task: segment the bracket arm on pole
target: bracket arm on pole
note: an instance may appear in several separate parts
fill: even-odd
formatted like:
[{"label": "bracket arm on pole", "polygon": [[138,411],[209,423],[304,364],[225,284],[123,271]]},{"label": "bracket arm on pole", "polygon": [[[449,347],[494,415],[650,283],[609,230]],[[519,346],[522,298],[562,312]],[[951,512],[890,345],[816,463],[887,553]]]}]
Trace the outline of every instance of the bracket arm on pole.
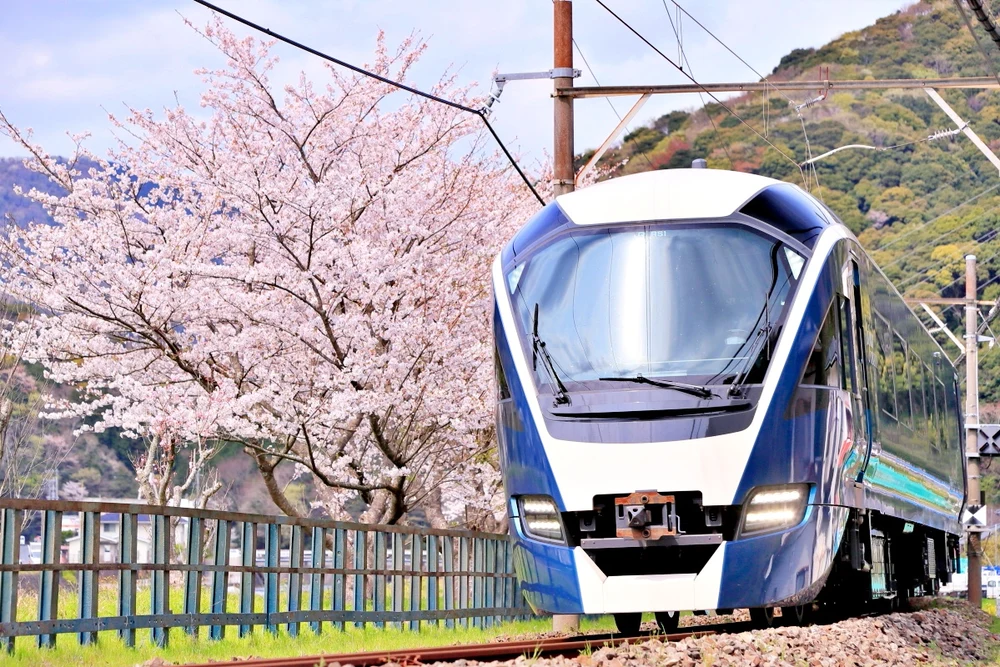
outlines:
[{"label": "bracket arm on pole", "polygon": [[961,118],[936,91],[931,88],[924,88],[926,93],[951,119],[994,166],[1000,171],[1000,159],[993,152]]},{"label": "bracket arm on pole", "polygon": [[629,111],[620,121],[575,177],[575,183],[579,184],[582,179],[596,164],[628,124],[645,104],[651,96],[650,94],[643,94],[636,102]]},{"label": "bracket arm on pole", "polygon": [[931,318],[957,347],[964,353],[965,349],[965,345],[954,333],[949,330],[945,324],[929,306],[925,303],[921,302],[920,305]]}]

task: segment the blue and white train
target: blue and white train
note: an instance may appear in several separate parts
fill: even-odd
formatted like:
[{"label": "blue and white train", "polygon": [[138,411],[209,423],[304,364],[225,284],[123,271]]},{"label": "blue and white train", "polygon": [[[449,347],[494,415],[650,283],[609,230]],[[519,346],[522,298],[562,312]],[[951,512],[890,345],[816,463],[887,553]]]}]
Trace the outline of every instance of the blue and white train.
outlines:
[{"label": "blue and white train", "polygon": [[654,612],[665,630],[676,626],[679,610],[750,608],[755,621],[769,623],[777,606],[801,620],[812,609],[933,593],[957,567],[959,518],[966,499],[957,375],[947,357],[851,233],[824,205],[794,185],[754,175],[720,170],[680,169],[625,176],[556,198],[524,226],[492,264],[498,401],[497,430],[517,572],[527,601],[535,610],[559,614],[615,614],[621,632],[637,632],[641,612]]}]

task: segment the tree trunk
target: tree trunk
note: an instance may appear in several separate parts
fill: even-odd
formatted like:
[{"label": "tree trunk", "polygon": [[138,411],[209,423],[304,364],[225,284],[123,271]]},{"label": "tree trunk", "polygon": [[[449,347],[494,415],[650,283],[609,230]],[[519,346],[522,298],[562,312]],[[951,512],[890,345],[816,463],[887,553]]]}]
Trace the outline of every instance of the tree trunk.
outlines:
[{"label": "tree trunk", "polygon": [[280,461],[272,462],[268,461],[266,455],[253,450],[247,450],[253,457],[271,500],[285,515],[292,517],[301,517],[300,513],[284,494],[277,481],[274,475],[274,470]]}]

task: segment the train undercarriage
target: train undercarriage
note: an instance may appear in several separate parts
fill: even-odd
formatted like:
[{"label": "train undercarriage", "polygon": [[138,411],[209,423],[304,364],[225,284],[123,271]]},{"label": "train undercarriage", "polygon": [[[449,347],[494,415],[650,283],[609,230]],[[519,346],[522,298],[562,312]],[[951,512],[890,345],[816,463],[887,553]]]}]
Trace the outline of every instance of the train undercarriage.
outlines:
[{"label": "train undercarriage", "polygon": [[[905,609],[910,598],[937,594],[941,586],[949,582],[959,565],[959,543],[958,536],[871,511],[851,510],[841,545],[827,573],[818,586],[802,591],[798,600],[787,600],[787,604],[749,609],[752,625],[760,628],[773,626],[780,615],[785,624],[805,625],[813,622],[832,621],[870,613],[882,613]],[[623,613],[614,615],[619,631],[625,634],[638,634],[641,624],[641,613]],[[659,612],[654,615],[660,631],[670,633],[678,628],[680,613]],[[715,613],[721,615],[733,613],[731,609],[717,609]],[[708,610],[695,610],[696,615]]]}]

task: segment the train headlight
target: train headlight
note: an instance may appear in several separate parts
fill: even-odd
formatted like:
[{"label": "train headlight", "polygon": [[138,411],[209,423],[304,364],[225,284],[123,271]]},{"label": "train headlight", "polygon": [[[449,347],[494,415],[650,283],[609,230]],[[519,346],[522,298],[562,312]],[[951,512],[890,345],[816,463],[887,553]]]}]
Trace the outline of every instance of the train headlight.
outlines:
[{"label": "train headlight", "polygon": [[796,525],[801,522],[805,512],[809,495],[809,487],[806,483],[755,488],[750,494],[744,506],[743,519],[740,532],[741,536],[749,536],[782,530]]},{"label": "train headlight", "polygon": [[565,538],[559,511],[555,502],[550,496],[536,495],[526,495],[518,498],[518,503],[520,511],[520,522],[525,533],[531,537],[545,541],[565,544]]}]

